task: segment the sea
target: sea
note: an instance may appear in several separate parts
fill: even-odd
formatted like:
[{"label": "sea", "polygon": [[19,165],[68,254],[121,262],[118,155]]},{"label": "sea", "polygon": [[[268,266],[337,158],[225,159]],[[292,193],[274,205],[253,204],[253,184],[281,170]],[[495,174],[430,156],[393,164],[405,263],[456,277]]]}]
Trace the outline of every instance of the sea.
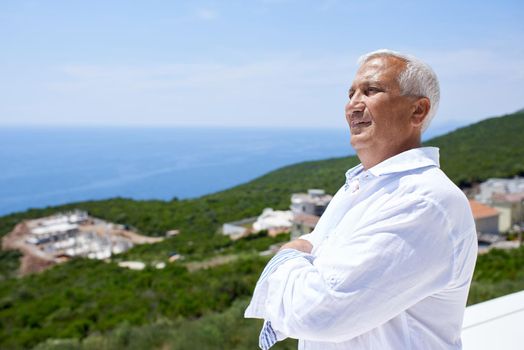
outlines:
[{"label": "sea", "polygon": [[1,127],[0,132],[0,215],[74,202],[121,197],[143,200],[148,199],[170,200],[176,197],[180,199],[192,198],[226,189],[253,179],[283,166],[299,162],[345,156],[355,154],[349,143],[349,131],[344,129],[208,128],[182,127]]}]

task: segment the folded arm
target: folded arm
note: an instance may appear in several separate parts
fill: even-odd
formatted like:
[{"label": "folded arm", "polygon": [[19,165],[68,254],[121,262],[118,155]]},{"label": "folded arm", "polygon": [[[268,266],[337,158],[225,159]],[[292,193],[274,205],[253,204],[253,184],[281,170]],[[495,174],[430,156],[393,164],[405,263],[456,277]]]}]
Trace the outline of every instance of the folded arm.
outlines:
[{"label": "folded arm", "polygon": [[269,321],[275,330],[289,337],[321,341],[344,341],[364,333],[386,322],[422,299],[444,287],[452,277],[453,265],[453,246],[448,236],[449,224],[442,208],[436,204],[421,198],[404,199],[400,202],[391,203],[381,211],[380,215],[372,215],[359,221],[359,228],[347,228],[347,234],[339,229],[336,237],[325,242],[326,246],[316,258],[304,252],[287,248],[278,253],[274,259],[290,251],[298,252],[293,256],[281,261],[260,280],[255,290],[252,302],[246,311],[246,317],[259,317]]}]

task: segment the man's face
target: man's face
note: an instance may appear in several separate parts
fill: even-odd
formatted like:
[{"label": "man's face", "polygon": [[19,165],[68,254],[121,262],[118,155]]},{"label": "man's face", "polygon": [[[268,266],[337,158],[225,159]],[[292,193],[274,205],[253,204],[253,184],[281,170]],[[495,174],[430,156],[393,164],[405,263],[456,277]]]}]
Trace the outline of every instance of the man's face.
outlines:
[{"label": "man's face", "polygon": [[345,108],[346,119],[350,127],[352,147],[357,151],[365,149],[381,152],[390,149],[396,149],[402,146],[412,135],[411,116],[413,98],[401,95],[397,78],[405,67],[405,61],[392,57],[377,57],[369,60],[360,67],[356,75],[349,92],[350,99]]}]

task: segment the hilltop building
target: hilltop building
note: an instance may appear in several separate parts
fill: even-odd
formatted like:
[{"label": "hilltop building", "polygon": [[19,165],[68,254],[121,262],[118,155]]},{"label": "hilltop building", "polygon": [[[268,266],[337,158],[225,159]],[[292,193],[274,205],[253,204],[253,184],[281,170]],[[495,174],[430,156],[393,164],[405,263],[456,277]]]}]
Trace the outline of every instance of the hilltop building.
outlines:
[{"label": "hilltop building", "polygon": [[497,210],[491,207],[474,200],[469,200],[469,202],[473,215],[475,222],[476,227],[478,234],[494,234],[498,235],[499,233],[498,227],[499,213]]},{"label": "hilltop building", "polygon": [[284,211],[274,210],[271,208],[266,208],[253,224],[253,230],[256,232],[264,230],[268,230],[268,235],[273,236],[283,232],[288,232],[292,226],[293,214],[291,211]]},{"label": "hilltop building", "polygon": [[482,203],[488,203],[491,201],[494,194],[524,193],[524,177],[516,177],[511,179],[495,178],[491,178],[487,180],[479,185],[479,191],[474,199]]},{"label": "hilltop building", "polygon": [[524,230],[524,178],[520,177],[509,179],[491,178],[479,185],[478,193],[475,196],[475,200],[483,204],[488,205],[498,210],[500,214],[499,218],[498,227],[499,232],[520,231]]},{"label": "hilltop building", "polygon": [[312,231],[331,200],[332,196],[327,194],[321,189],[309,189],[307,193],[294,193],[291,197],[291,201],[290,210],[285,211],[275,210],[271,208],[266,208],[260,216],[248,218],[236,221],[224,223],[221,230],[223,234],[228,236],[232,239],[237,239],[256,232],[267,230],[269,235],[273,236],[283,232],[291,232],[292,239],[296,238]]},{"label": "hilltop building", "polygon": [[223,223],[221,233],[229,237],[234,240],[241,238],[252,233],[253,231],[252,225],[257,221],[257,217],[251,217],[235,221]]},{"label": "hilltop building", "polygon": [[248,235],[254,233],[264,230],[268,230],[268,235],[273,236],[285,232],[289,232],[292,224],[293,215],[291,211],[284,211],[274,210],[271,208],[267,208],[263,210],[262,214],[257,217],[245,218],[245,219],[224,223],[222,227],[222,233],[228,236],[232,239],[238,239]]},{"label": "hilltop building", "polygon": [[492,206],[499,211],[500,215],[499,220],[499,232],[505,232],[513,230],[517,231],[523,229],[522,225],[524,224],[524,191],[519,193],[494,193],[491,200]]},{"label": "hilltop building", "polygon": [[296,193],[292,194],[291,199],[291,209],[293,213],[301,213],[310,215],[314,215],[319,217],[322,215],[333,196],[325,194],[325,191],[321,189],[309,189],[307,193]]},{"label": "hilltop building", "polygon": [[21,266],[21,273],[39,272],[49,266],[68,260],[73,257],[85,257],[93,259],[105,259],[129,249],[135,244],[154,243],[163,239],[143,236],[127,230],[124,226],[115,224],[89,216],[86,211],[77,211],[62,213],[38,219],[24,221],[15,226],[14,230],[2,238],[2,249],[20,250],[24,254]]},{"label": "hilltop building", "polygon": [[296,193],[291,195],[291,210],[293,214],[293,224],[291,234],[291,239],[295,239],[304,234],[310,233],[316,225],[320,217],[323,213],[331,200],[332,196],[325,193],[325,191],[321,189],[309,189],[307,193]]},{"label": "hilltop building", "polygon": [[293,225],[291,233],[291,240],[295,239],[305,234],[312,232],[316,226],[320,218],[319,216],[301,213],[295,213],[293,220]]}]

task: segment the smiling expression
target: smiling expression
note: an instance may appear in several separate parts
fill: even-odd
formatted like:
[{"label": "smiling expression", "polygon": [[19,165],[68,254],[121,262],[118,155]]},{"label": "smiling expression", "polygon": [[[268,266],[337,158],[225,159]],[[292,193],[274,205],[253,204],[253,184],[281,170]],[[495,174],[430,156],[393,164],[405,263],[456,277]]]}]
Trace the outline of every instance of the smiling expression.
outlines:
[{"label": "smiling expression", "polygon": [[349,125],[351,134],[351,144],[356,151],[368,150],[381,153],[398,153],[407,143],[412,142],[415,131],[412,124],[411,115],[413,111],[413,97],[401,95],[398,77],[407,64],[401,59],[386,56],[368,59],[358,70],[349,92],[350,99],[345,108],[346,119]]}]

